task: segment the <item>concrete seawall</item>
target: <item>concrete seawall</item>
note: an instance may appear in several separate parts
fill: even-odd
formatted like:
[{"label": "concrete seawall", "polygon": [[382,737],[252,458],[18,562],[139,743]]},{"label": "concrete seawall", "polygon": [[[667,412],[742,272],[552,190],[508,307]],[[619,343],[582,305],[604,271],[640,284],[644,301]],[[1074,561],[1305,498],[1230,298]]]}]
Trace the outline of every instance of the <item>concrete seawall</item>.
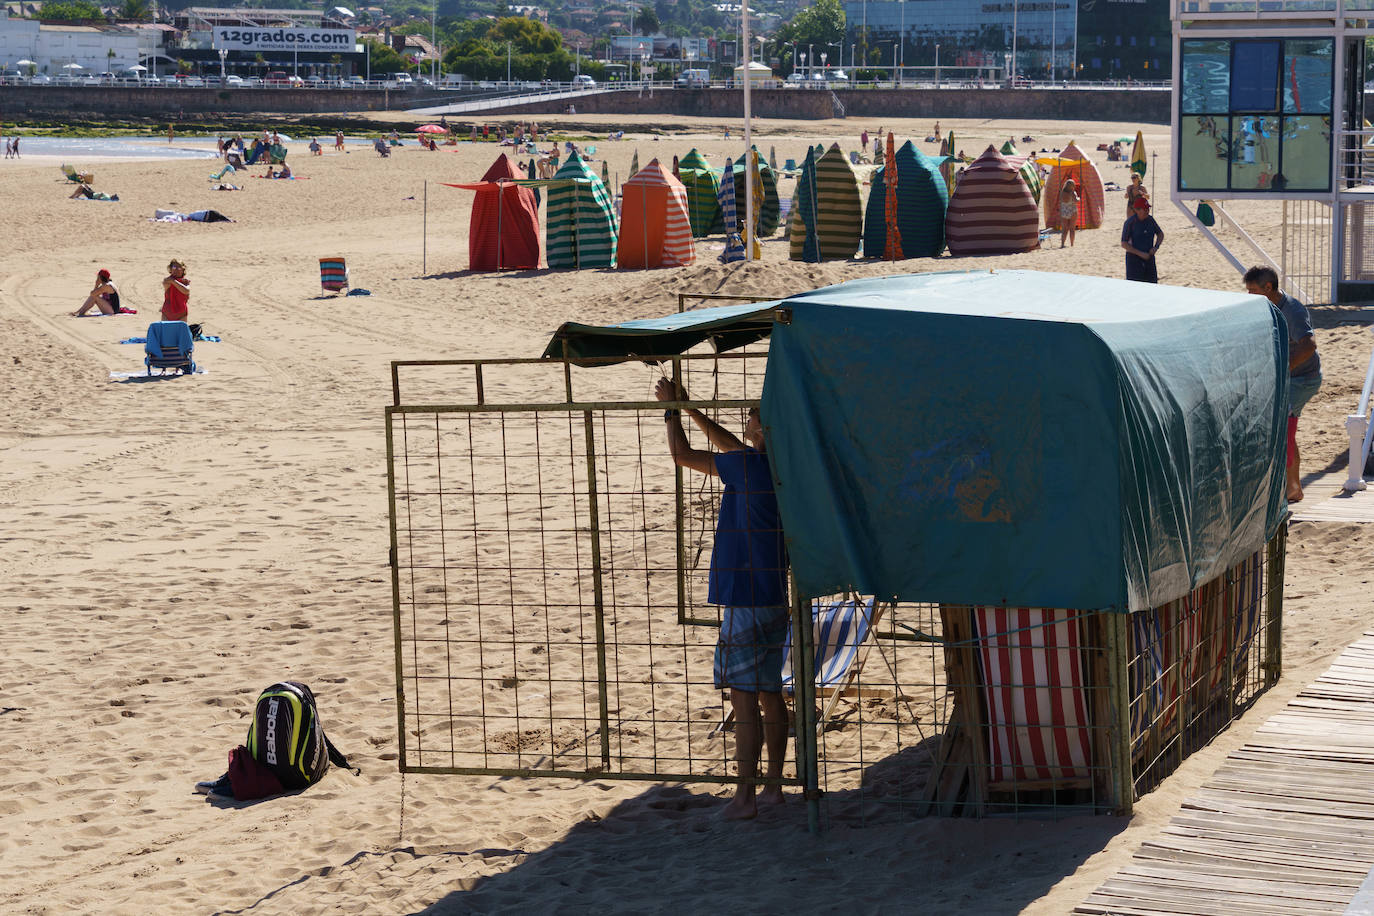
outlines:
[{"label": "concrete seawall", "polygon": [[[805,89],[760,89],[752,93],[751,105],[756,117],[810,120],[841,117],[840,104],[846,117],[882,118],[1014,118],[1048,120],[1081,120],[1168,123],[1170,115],[1169,91],[1132,89],[1110,90],[1040,89],[1000,90],[956,89],[841,89],[834,92]],[[642,94],[632,91],[600,94],[572,100],[579,114],[658,114],[699,117],[738,117],[742,110],[742,90],[681,89]],[[566,112],[567,99],[510,106],[488,111],[482,114],[560,114]]]},{"label": "concrete seawall", "polygon": [[0,89],[0,116],[10,119],[27,116],[99,118],[104,117],[148,117],[160,119],[215,113],[274,112],[288,114],[306,114],[322,112],[347,112],[354,113],[412,107],[416,104],[413,93],[401,90],[395,91],[314,90],[281,88],[176,88],[7,86]]}]

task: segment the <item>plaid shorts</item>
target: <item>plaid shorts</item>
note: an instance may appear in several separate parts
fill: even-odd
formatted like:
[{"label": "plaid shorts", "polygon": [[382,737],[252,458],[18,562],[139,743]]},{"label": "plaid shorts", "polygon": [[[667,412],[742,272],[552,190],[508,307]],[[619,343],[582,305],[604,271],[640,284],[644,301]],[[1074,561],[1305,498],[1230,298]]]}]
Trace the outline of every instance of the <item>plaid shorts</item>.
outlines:
[{"label": "plaid shorts", "polygon": [[786,606],[768,607],[727,607],[722,607],[722,623],[714,658],[714,684],[717,689],[732,688],[745,691],[781,692],[784,649],[790,623],[790,612]]}]

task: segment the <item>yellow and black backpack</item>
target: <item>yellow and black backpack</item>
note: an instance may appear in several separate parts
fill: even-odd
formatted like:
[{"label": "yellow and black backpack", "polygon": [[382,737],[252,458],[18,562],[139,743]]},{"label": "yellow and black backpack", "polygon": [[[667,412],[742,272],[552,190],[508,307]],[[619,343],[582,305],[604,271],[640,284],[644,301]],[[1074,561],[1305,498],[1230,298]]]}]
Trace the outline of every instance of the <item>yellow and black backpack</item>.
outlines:
[{"label": "yellow and black backpack", "polygon": [[315,699],[309,687],[301,682],[278,682],[263,691],[257,701],[246,744],[252,758],[275,775],[285,790],[300,790],[314,784],[323,777],[331,762],[346,769],[351,769],[347,760],[328,740],[320,723]]}]

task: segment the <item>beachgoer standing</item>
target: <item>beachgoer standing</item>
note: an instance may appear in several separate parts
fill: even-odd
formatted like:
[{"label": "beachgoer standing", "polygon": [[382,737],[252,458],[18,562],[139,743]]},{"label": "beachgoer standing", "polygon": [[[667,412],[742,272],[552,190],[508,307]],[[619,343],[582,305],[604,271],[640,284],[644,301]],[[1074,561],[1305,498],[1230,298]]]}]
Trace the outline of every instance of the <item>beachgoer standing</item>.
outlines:
[{"label": "beachgoer standing", "polygon": [[20,153],[20,143],[21,137],[16,135],[13,140],[13,148],[14,158],[21,158]]},{"label": "beachgoer standing", "polygon": [[1076,234],[1076,225],[1078,220],[1079,196],[1074,179],[1066,178],[1061,187],[1058,200],[1059,227],[1061,235],[1061,248],[1065,247],[1065,242],[1073,246]]},{"label": "beachgoer standing", "polygon": [[1281,312],[1286,322],[1289,338],[1289,402],[1287,432],[1286,492],[1288,502],[1301,502],[1303,495],[1299,470],[1299,453],[1296,437],[1299,416],[1304,406],[1318,391],[1322,382],[1321,364],[1308,310],[1295,298],[1285,294],[1278,288],[1278,275],[1271,267],[1256,266],[1247,271],[1243,280],[1248,293],[1264,296]]},{"label": "beachgoer standing", "polygon": [[1131,184],[1125,189],[1125,194],[1129,217],[1133,211],[1134,201],[1138,198],[1147,196],[1147,192],[1143,184],[1142,177],[1139,173],[1131,173]]},{"label": "beachgoer standing", "polygon": [[174,129],[173,125],[169,123],[167,133],[168,143],[171,144],[174,138]]},{"label": "beachgoer standing", "polygon": [[344,136],[341,130],[337,130],[335,137],[335,147],[336,151],[342,151],[344,147]]},{"label": "beachgoer standing", "polygon": [[186,276],[186,265],[175,258],[168,264],[168,276],[163,280],[164,294],[164,301],[161,311],[162,321],[186,321],[188,316],[189,282]]},{"label": "beachgoer standing", "polygon": [[81,317],[92,307],[97,308],[102,315],[112,315],[127,311],[121,308],[118,290],[111,278],[110,270],[102,269],[98,271],[96,283],[79,309],[73,313],[74,317]]},{"label": "beachgoer standing", "polygon": [[[669,451],[676,465],[719,477],[724,483],[708,580],[708,601],[722,607],[722,622],[713,663],[715,688],[728,689],[736,721],[735,752],[741,779],[757,777],[761,751],[767,748],[767,778],[781,778],[788,730],[781,675],[790,616],[787,585],[787,563],[781,523],[758,410],[750,410],[743,441],[695,409],[687,412],[718,453],[691,448],[677,410],[665,411]],[[757,791],[751,782],[741,782],[723,813],[728,820],[754,818],[759,803],[776,804],[784,800],[779,785],[769,785]],[[653,394],[660,401],[688,400],[686,391],[667,378],[659,379]]]},{"label": "beachgoer standing", "polygon": [[1158,283],[1156,253],[1164,238],[1164,234],[1150,213],[1150,204],[1146,197],[1140,196],[1133,203],[1133,212],[1122,227],[1121,246],[1126,252],[1126,279],[1144,282]]}]

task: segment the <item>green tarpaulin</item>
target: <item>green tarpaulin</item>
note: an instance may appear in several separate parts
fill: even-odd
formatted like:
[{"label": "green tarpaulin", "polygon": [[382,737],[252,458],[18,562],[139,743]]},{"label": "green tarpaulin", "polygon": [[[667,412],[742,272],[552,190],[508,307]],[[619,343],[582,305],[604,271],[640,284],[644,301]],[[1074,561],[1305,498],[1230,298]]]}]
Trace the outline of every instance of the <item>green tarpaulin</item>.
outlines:
[{"label": "green tarpaulin", "polygon": [[617,238],[617,229],[610,196],[602,182],[574,151],[557,171],[553,180],[547,184],[548,200],[546,211],[546,260],[550,268],[585,268],[614,267]]},{"label": "green tarpaulin", "polygon": [[[1124,611],[1159,606],[1214,578],[1262,546],[1282,520],[1287,393],[1287,337],[1279,314],[1261,297],[1029,270],[894,276],[846,283],[782,300],[788,320],[773,325],[763,396],[763,418],[793,569],[803,594],[814,597],[847,589],[901,600]],[[668,353],[668,347],[729,334],[732,321],[757,326],[773,313],[757,305],[693,312],[616,329],[564,328],[554,342],[579,352]]]},{"label": "green tarpaulin", "polygon": [[[945,183],[939,171],[939,160],[926,157],[909,140],[895,153],[898,178],[897,187],[897,223],[901,244],[901,258],[938,257],[945,247],[944,225],[948,199]],[[874,171],[865,217],[863,253],[866,258],[884,258],[886,242],[886,166]]]}]

